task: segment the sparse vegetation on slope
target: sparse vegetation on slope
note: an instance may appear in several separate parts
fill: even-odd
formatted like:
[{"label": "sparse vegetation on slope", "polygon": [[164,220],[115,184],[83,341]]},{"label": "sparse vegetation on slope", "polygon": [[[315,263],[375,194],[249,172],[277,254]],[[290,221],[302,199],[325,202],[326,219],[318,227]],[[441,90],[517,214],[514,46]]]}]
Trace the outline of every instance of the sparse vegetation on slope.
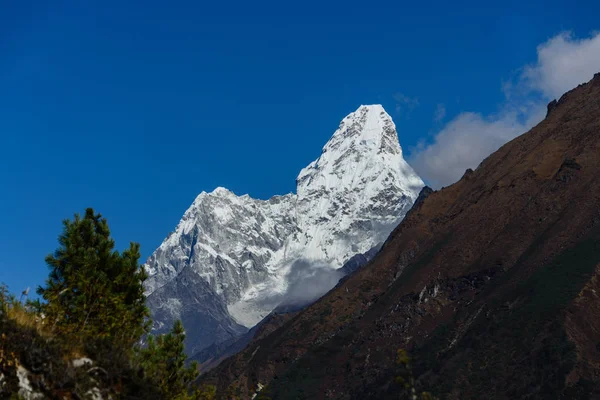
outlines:
[{"label": "sparse vegetation on slope", "polygon": [[186,367],[184,363],[183,341],[185,333],[181,322],[177,322],[170,333],[156,337],[147,336],[148,346],[139,346],[140,340],[148,334],[150,323],[148,311],[144,304],[143,285],[146,275],[139,263],[139,245],[132,243],[124,253],[115,252],[107,221],[91,209],[87,209],[85,215],[64,222],[64,231],[59,237],[59,248],[46,259],[51,272],[46,284],[38,290],[43,300],[22,304],[4,288],[0,292],[0,398],[19,398],[83,399],[87,398],[209,400],[215,397],[215,389],[206,385],[198,390],[190,385],[197,375],[197,365]]}]

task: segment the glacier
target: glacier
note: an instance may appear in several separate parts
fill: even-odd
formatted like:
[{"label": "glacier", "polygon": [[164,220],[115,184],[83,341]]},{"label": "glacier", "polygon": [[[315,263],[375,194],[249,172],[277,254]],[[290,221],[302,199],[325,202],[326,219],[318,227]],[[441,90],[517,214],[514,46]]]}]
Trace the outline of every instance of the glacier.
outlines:
[{"label": "glacier", "polygon": [[296,180],[296,192],[263,200],[237,195],[221,186],[209,193],[201,192],[185,213],[176,228],[150,257],[144,266],[149,276],[145,287],[156,333],[167,330],[175,319],[182,319],[187,330],[186,351],[191,354],[218,342],[238,336],[258,323],[285,299],[293,266],[306,265],[317,269],[334,270],[340,267],[354,255],[366,252],[384,241],[410,208],[425,184],[404,159],[394,122],[381,105],[363,105],[343,119],[317,159],[301,170]]}]

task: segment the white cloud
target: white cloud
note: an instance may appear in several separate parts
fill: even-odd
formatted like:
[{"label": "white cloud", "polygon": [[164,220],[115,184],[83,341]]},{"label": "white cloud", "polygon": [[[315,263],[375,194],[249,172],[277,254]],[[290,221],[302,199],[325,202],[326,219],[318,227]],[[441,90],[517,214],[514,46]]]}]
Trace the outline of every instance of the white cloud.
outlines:
[{"label": "white cloud", "polygon": [[539,91],[549,99],[560,97],[563,93],[575,87],[579,84],[589,81],[600,69],[600,34],[584,39],[575,39],[569,32],[560,34],[537,47],[538,59],[537,64],[525,67],[522,77],[523,82],[531,89]]},{"label": "white cloud", "polygon": [[524,132],[544,116],[539,113],[544,109],[537,107],[532,112],[533,117],[523,120],[523,116],[520,112],[506,110],[497,115],[485,116],[478,113],[465,112],[460,114],[445,126],[436,136],[433,144],[423,147],[411,158],[412,164],[419,174],[426,179],[428,184],[434,187],[451,184],[461,177],[467,168],[475,168],[483,159],[508,141]]},{"label": "white cloud", "polygon": [[413,150],[410,160],[417,172],[433,187],[448,185],[459,179],[467,168],[476,168],[482,160],[505,143],[530,129],[544,117],[547,102],[559,96],[581,83],[589,81],[595,73],[600,71],[600,33],[585,39],[574,39],[570,33],[561,33],[537,47],[537,60],[535,64],[525,66],[516,80],[502,83],[502,87],[506,100],[498,113],[492,115],[470,112],[463,112],[446,124],[435,136],[432,143],[422,144]]}]

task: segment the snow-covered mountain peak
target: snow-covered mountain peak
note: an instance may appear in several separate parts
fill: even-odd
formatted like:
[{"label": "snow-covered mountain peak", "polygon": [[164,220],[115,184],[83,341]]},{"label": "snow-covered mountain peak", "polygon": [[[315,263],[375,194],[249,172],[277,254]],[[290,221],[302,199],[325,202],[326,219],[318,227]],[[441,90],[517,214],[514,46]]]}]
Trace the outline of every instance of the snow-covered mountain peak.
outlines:
[{"label": "snow-covered mountain peak", "polygon": [[401,153],[401,149],[399,144],[395,125],[391,117],[385,110],[382,105],[377,104],[375,105],[362,105],[354,112],[343,119],[338,130],[327,145],[331,146],[335,143],[342,142],[348,143],[348,137],[353,137],[354,141],[364,148],[373,149],[383,152],[389,152],[393,154]]},{"label": "snow-covered mountain peak", "polygon": [[[173,319],[182,318],[187,325],[203,325],[205,332],[210,321],[216,340],[237,333],[236,322],[250,328],[277,306],[286,295],[292,277],[298,275],[297,268],[339,268],[355,254],[365,253],[384,240],[403,217],[418,195],[423,183],[403,158],[394,122],[381,105],[363,105],[343,119],[338,128],[323,148],[320,156],[298,174],[296,193],[263,200],[254,199],[247,195],[239,196],[222,187],[198,195],[175,229],[148,260],[146,268],[150,276],[146,283],[146,290],[158,329],[170,326]],[[193,350],[208,344],[202,338],[193,344]],[[179,294],[183,287],[186,294]]]},{"label": "snow-covered mountain peak", "polygon": [[232,192],[226,188],[219,186],[212,191],[211,194],[216,195],[229,195],[234,193]]},{"label": "snow-covered mountain peak", "polygon": [[381,105],[361,105],[357,110],[344,118],[331,138],[323,148],[321,156],[301,171],[297,179],[297,192],[299,196],[309,196],[315,192],[343,191],[361,189],[374,183],[379,185],[381,179],[386,180],[404,190],[409,192],[418,191],[423,186],[423,182],[403,159],[402,152],[394,122]]},{"label": "snow-covered mountain peak", "polygon": [[[363,105],[343,119],[338,128],[323,148],[321,155],[300,172],[297,179],[298,208],[304,211],[298,214],[298,225],[305,227],[303,236],[299,241],[305,253],[317,259],[341,265],[356,253],[367,251],[373,238],[383,239],[404,215],[406,206],[413,202],[424,183],[403,158],[395,125],[381,105]],[[360,238],[346,235],[354,231],[358,224],[363,224],[363,229],[368,226],[368,235]],[[319,227],[314,232],[311,227]]]},{"label": "snow-covered mountain peak", "polygon": [[233,192],[228,189],[224,187],[218,186],[220,187],[216,187],[213,191],[209,192],[203,191],[198,195],[193,203],[201,203],[205,198],[210,197],[221,197],[236,196]]},{"label": "snow-covered mountain peak", "polygon": [[333,156],[340,156],[344,151],[352,148],[370,151],[372,150],[384,152],[389,152],[393,154],[401,153],[401,151],[396,132],[396,128],[391,118],[381,105],[361,105],[356,111],[350,114],[343,119],[338,128],[331,138],[323,148],[323,153],[333,152]]}]

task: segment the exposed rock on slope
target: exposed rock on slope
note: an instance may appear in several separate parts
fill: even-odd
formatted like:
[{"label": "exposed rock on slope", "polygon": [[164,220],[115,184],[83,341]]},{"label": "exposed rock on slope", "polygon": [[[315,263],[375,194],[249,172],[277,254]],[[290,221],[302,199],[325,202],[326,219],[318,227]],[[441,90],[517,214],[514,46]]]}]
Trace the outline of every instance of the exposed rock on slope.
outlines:
[{"label": "exposed rock on slope", "polygon": [[535,398],[600,398],[600,184],[600,74],[591,81],[563,95],[544,121],[527,133],[506,144],[455,184],[428,196],[408,214],[373,261],[273,333],[254,342],[241,353],[225,361],[203,380],[216,383],[221,391],[236,387],[244,394],[262,384],[267,384],[270,397],[278,399],[340,399],[397,398],[399,388],[394,385],[396,348],[408,348],[415,357],[418,384],[445,399],[481,398],[494,399]]},{"label": "exposed rock on slope", "polygon": [[[355,254],[364,253],[385,239],[411,206],[424,183],[403,159],[394,124],[381,105],[363,106],[345,118],[323,149],[320,157],[301,171],[297,179],[297,193],[260,200],[236,195],[224,188],[218,188],[211,193],[201,193],[184,215],[176,229],[149,258],[146,267],[150,275],[147,286],[148,301],[158,333],[169,328],[174,319],[182,318],[188,332],[187,351],[192,354],[214,343],[234,338],[262,319],[286,297],[299,270],[305,267],[327,271],[337,269]],[[333,279],[314,293],[320,295],[335,285],[338,279]]]}]

